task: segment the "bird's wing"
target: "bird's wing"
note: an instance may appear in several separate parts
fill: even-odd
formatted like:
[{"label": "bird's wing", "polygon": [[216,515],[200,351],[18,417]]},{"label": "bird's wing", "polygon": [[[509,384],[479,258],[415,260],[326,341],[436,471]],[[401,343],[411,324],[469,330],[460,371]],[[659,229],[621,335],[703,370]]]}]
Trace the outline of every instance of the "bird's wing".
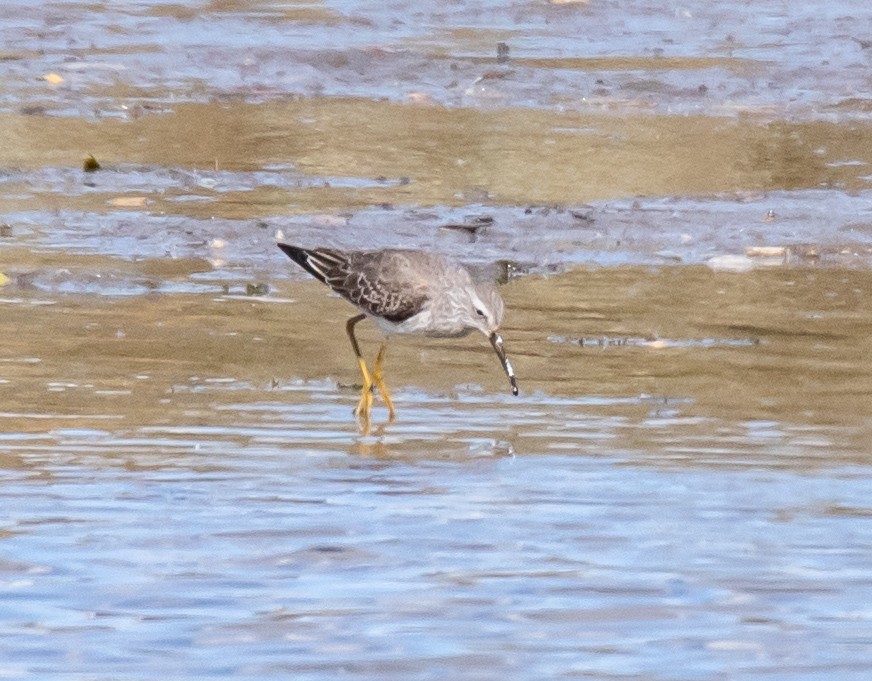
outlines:
[{"label": "bird's wing", "polygon": [[303,249],[279,243],[280,248],[292,259],[311,274],[368,314],[397,323],[403,322],[421,311],[428,299],[426,282],[416,275],[413,268],[408,267],[404,255],[393,251],[371,252],[345,252],[332,249]]}]

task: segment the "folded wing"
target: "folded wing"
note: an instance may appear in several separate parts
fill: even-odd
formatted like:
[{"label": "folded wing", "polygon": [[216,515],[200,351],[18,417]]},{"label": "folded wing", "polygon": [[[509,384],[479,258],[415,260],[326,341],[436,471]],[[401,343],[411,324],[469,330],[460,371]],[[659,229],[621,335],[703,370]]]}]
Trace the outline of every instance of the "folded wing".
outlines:
[{"label": "folded wing", "polygon": [[419,313],[428,301],[426,282],[415,275],[413,268],[404,267],[405,257],[401,251],[347,252],[327,248],[307,249],[279,243],[279,248],[306,271],[371,316],[383,318],[395,323],[400,323]]}]

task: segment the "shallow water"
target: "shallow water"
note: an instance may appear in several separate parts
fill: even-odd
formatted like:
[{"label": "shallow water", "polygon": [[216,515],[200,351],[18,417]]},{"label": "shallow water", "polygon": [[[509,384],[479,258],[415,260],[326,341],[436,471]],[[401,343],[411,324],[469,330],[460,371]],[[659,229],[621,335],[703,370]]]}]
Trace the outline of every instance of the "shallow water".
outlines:
[{"label": "shallow water", "polygon": [[729,678],[863,678],[869,644],[870,465],[869,371],[865,348],[872,321],[868,271],[792,270],[739,275],[698,268],[576,270],[563,276],[522,278],[504,289],[513,317],[504,332],[524,390],[514,399],[485,341],[397,342],[387,364],[401,418],[360,437],[353,420],[355,366],[341,329],[347,306],[310,283],[289,283],[265,299],[204,293],[114,297],[34,293],[3,301],[8,337],[3,370],[0,454],[4,470],[3,671],[7,676],[110,673],[115,678],[173,676],[422,678],[485,678],[493,674],[701,678],[731,670]]},{"label": "shallow water", "polygon": [[[872,508],[867,497],[872,469],[872,368],[872,241],[869,11],[856,2],[804,8],[775,2],[678,7],[593,1],[589,3],[418,3],[413,7],[352,2],[10,2],[0,9],[0,505],[0,678],[151,679],[157,678],[454,679],[866,679],[872,672]],[[508,315],[502,332],[522,390],[515,399],[485,338],[392,340],[385,372],[400,416],[392,425],[378,401],[371,435],[361,435],[352,414],[360,380],[343,328],[352,308],[298,271],[274,246],[275,239],[347,247],[406,246],[440,251],[501,274]],[[379,336],[363,324],[360,341],[371,355]],[[103,164],[96,174],[81,171],[90,152]],[[497,41],[510,45],[509,62],[495,60]]]}]

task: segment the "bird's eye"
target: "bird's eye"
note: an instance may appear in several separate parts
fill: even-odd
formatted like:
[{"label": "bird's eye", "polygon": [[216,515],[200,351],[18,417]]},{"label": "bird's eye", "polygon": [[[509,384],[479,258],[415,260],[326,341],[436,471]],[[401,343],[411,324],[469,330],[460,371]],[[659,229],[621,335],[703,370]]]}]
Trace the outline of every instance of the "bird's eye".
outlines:
[{"label": "bird's eye", "polygon": [[485,313],[480,309],[476,307],[475,311],[477,315],[482,317],[486,317]]}]

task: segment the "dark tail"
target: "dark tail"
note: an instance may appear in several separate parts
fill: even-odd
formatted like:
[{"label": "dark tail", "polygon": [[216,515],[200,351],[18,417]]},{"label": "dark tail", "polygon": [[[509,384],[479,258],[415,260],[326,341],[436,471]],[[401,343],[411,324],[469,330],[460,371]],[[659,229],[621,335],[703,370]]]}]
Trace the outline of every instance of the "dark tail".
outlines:
[{"label": "dark tail", "polygon": [[283,243],[277,243],[277,246],[292,260],[316,278],[323,281],[323,276],[309,264],[310,251],[298,247]]},{"label": "dark tail", "polygon": [[282,243],[277,243],[278,247],[290,258],[318,280],[333,287],[333,280],[343,278],[348,264],[348,259],[343,253],[329,249],[306,249]]},{"label": "dark tail", "polygon": [[296,263],[305,268],[307,259],[307,254],[306,250],[298,247],[283,243],[277,243],[277,246],[290,258],[296,262]]}]

